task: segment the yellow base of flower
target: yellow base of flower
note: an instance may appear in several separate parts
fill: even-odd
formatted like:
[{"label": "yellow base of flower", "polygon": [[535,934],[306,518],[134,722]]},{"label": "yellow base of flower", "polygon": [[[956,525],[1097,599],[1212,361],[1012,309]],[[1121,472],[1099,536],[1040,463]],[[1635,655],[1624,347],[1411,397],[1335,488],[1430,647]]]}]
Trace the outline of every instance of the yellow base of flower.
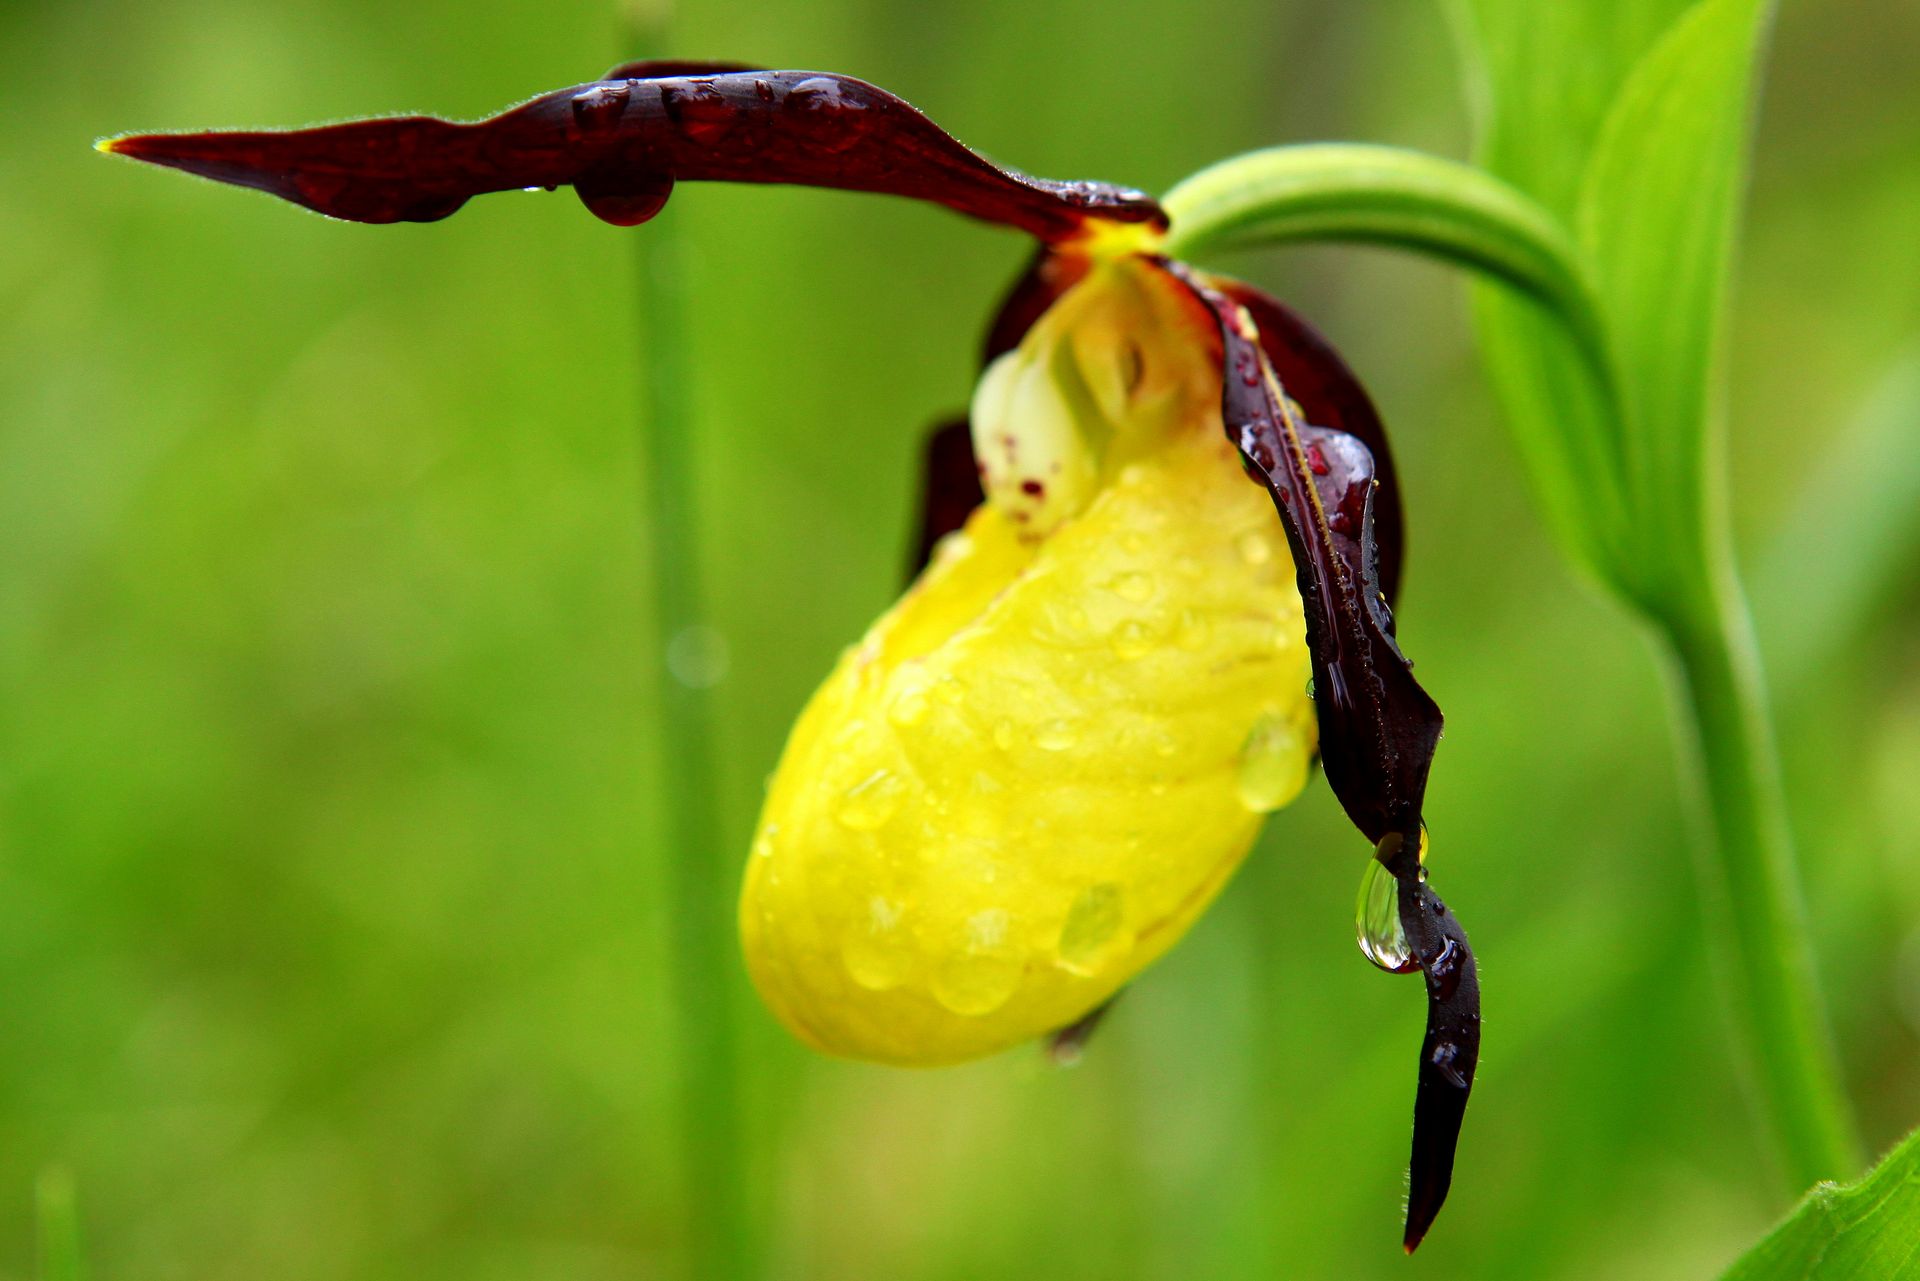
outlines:
[{"label": "yellow base of flower", "polygon": [[740,918],[749,972],[769,1006],[805,1042],[830,1053],[903,1065],[942,1065],[981,1056],[1070,1024],[1105,1000],[1182,936],[1244,857],[1264,816],[1301,790],[1316,742],[1300,603],[1284,538],[1264,491],[1248,483],[1211,407],[1202,407],[1162,447],[1127,463],[1081,512],[1037,543],[991,504],[948,540],[920,581],[841,661],[804,712],[773,778],[747,871]]}]

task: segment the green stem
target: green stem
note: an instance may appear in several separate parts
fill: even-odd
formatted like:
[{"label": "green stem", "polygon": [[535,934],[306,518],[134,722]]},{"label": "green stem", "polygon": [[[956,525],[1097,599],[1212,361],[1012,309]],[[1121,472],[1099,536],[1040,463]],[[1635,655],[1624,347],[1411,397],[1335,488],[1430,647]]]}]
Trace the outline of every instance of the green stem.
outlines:
[{"label": "green stem", "polygon": [[1699,595],[1714,602],[1700,611],[1672,611],[1666,629],[1678,662],[1677,715],[1693,729],[1692,742],[1714,831],[1702,869],[1713,936],[1732,945],[1722,969],[1732,989],[1735,1014],[1787,1176],[1796,1190],[1824,1179],[1852,1178],[1861,1167],[1860,1148],[1821,997],[1750,616],[1737,583],[1728,573],[1714,589]]},{"label": "green stem", "polygon": [[[708,672],[701,661],[673,663],[676,650],[698,650],[715,642],[706,619],[699,553],[690,360],[684,336],[688,303],[676,226],[665,217],[634,234],[642,410],[639,420],[643,514],[653,571],[651,609],[661,769],[660,796],[667,908],[681,1208],[688,1277],[724,1281],[754,1275],[757,1251],[743,1159],[746,1136],[741,1111],[734,979],[740,968],[734,917],[735,865],[723,840]],[[630,14],[629,55],[661,56],[666,17],[664,7]]]},{"label": "green stem", "polygon": [[1390,245],[1410,249],[1491,275],[1538,299],[1570,328],[1593,367],[1611,384],[1598,304],[1574,246],[1559,220],[1524,194],[1481,169],[1399,148],[1360,144],[1313,144],[1262,149],[1213,165],[1179,184],[1162,202],[1171,219],[1167,253],[1183,258],[1210,248],[1329,240]]}]

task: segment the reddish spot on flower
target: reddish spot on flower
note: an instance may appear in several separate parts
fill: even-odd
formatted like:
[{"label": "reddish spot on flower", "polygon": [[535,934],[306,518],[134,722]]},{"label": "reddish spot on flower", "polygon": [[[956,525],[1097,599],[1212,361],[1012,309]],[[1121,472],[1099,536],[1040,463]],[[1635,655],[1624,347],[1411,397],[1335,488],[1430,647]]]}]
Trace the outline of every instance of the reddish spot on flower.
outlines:
[{"label": "reddish spot on flower", "polygon": [[1325,476],[1330,474],[1331,469],[1320,443],[1316,442],[1309,445],[1307,451],[1308,464],[1313,474],[1317,476]]},{"label": "reddish spot on flower", "polygon": [[1027,479],[1022,481],[1020,488],[1027,495],[1038,498],[1044,496],[1045,488],[1043,483],[1035,479]]}]

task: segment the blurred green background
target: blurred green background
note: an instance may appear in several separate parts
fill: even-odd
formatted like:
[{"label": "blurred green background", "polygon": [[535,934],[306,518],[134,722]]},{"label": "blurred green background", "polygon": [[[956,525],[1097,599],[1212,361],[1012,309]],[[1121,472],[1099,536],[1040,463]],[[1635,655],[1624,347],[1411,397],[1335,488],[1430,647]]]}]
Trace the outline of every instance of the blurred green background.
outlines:
[{"label": "blurred green background", "polygon": [[[35,1181],[70,1173],[96,1278],[655,1278],[681,1274],[667,877],[677,860],[739,858],[787,724],[835,655],[897,592],[922,427],[967,399],[981,325],[1027,250],[1019,238],[907,203],[793,190],[683,187],[663,216],[684,246],[700,522],[655,546],[642,525],[633,243],[561,194],[489,197],[434,227],[361,228],[92,154],[94,137],[132,129],[280,125],[412,109],[475,117],[625,58],[622,16],[603,3],[12,3],[0,10],[0,1275],[33,1276]],[[1476,364],[1458,281],[1440,268],[1364,251],[1315,248],[1217,261],[1289,297],[1342,344],[1396,428],[1414,535],[1402,635],[1449,719],[1430,798],[1436,880],[1473,932],[1486,980],[1486,1054],[1449,1208],[1415,1260],[1397,1248],[1421,992],[1371,969],[1352,944],[1351,900],[1366,853],[1322,786],[1277,818],[1223,902],[1123,1002],[1078,1070],[1050,1069],[1036,1051],[920,1074],[822,1060],[787,1040],[732,970],[712,990],[738,1009],[750,1187],[772,1277],[1702,1277],[1726,1263],[1785,1207],[1735,1070],[1699,914],[1662,670],[1627,616],[1572,577],[1547,544]],[[1875,1149],[1920,1120],[1920,86],[1920,11],[1904,0],[1787,6],[1775,42],[1730,362],[1735,503],[1774,677],[1795,818],[1845,1063]],[[976,147],[1038,173],[1165,187],[1206,162],[1264,143],[1338,137],[1468,152],[1452,42],[1431,0],[932,2],[690,0],[674,17],[673,52],[853,72],[903,93]],[[696,554],[730,661],[716,690],[725,848],[664,846],[649,566]]]}]

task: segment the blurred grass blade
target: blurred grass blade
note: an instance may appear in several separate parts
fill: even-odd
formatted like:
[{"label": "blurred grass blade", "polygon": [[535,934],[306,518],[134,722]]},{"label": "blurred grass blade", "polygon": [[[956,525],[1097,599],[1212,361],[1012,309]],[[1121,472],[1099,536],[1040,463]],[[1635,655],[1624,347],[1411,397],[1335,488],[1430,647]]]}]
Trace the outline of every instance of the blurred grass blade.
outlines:
[{"label": "blurred grass blade", "polygon": [[[709,623],[702,569],[692,387],[697,377],[684,331],[690,304],[677,222],[660,218],[634,244],[641,394],[639,430],[643,509],[652,569],[653,660],[660,721],[662,812],[670,935],[669,963],[677,1044],[673,1047],[686,1276],[726,1281],[758,1274],[759,1234],[750,1207],[744,1162],[749,1143],[742,1116],[739,1035],[734,995],[741,969],[735,931],[736,865],[723,836],[710,678],[675,668],[673,653],[693,643],[708,649],[719,642]],[[625,57],[664,57],[673,7],[664,1],[630,7],[623,15]]]},{"label": "blurred grass blade", "polygon": [[1775,1230],[1725,1274],[1722,1281],[1888,1281],[1920,1275],[1920,1131],[1908,1137],[1865,1178],[1845,1186],[1827,1183],[1816,1186]]},{"label": "blurred grass blade", "polygon": [[1920,349],[1908,352],[1882,380],[1851,423],[1821,442],[1822,460],[1754,573],[1755,606],[1777,688],[1796,699],[1821,696],[1827,689],[1821,678],[1869,628],[1877,611],[1910,586],[1920,568]]},{"label": "blurred grass blade", "polygon": [[39,1281],[85,1281],[89,1274],[84,1261],[75,1182],[71,1172],[60,1168],[51,1168],[42,1172],[36,1184],[35,1199]]}]

